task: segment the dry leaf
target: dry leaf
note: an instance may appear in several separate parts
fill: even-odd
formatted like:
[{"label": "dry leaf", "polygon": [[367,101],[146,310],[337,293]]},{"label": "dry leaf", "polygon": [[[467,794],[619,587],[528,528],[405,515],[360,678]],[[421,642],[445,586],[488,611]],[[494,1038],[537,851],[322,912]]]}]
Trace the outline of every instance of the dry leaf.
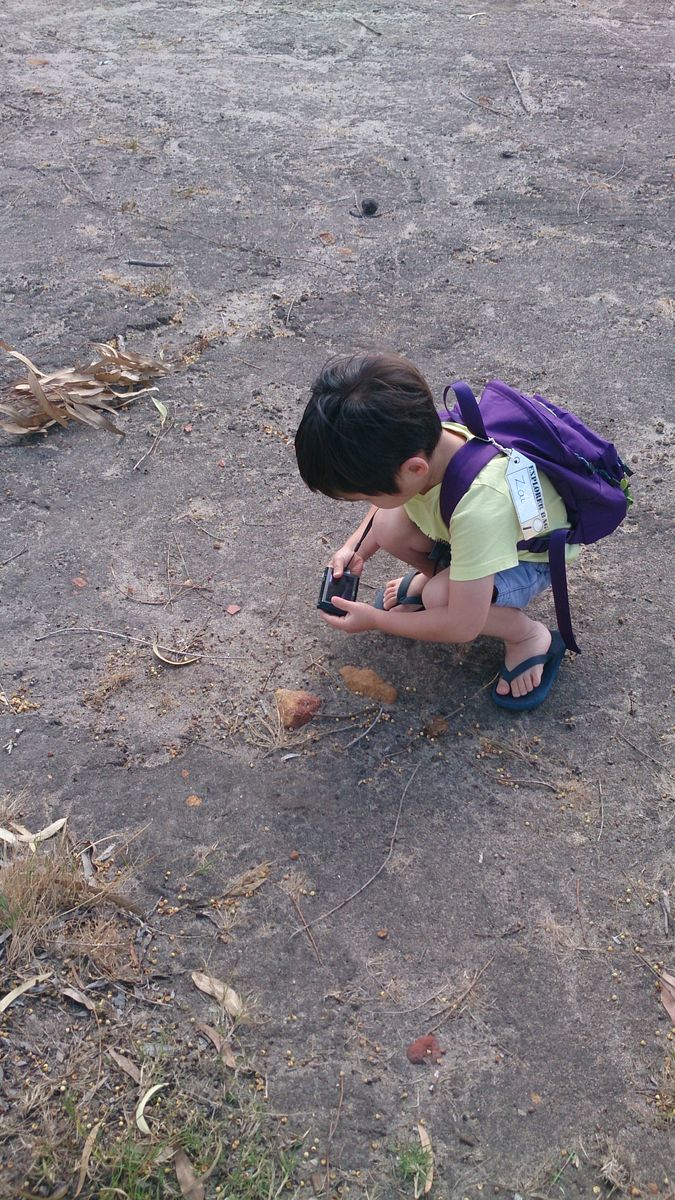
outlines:
[{"label": "dry leaf", "polygon": [[231,1017],[236,1018],[240,1016],[243,1010],[243,1005],[239,996],[231,987],[215,977],[199,972],[193,972],[191,977],[196,987],[206,994],[214,998],[228,1013]]},{"label": "dry leaf", "polygon": [[153,653],[157,659],[166,665],[173,667],[180,667],[192,664],[200,660],[202,655],[197,655],[187,656],[178,651],[159,646],[157,642],[153,642],[152,647]]},{"label": "dry leaf", "polygon": [[61,994],[71,999],[77,1003],[85,1007],[96,1016],[97,1010],[93,1001],[82,992],[72,987],[61,988]]},{"label": "dry leaf", "polygon": [[308,723],[319,710],[322,704],[320,697],[305,691],[279,688],[274,692],[281,723],[284,729],[296,729]]},{"label": "dry leaf", "polygon": [[437,738],[448,732],[449,727],[449,723],[447,719],[441,715],[437,715],[430,720],[424,727],[423,731],[426,737],[432,739]]},{"label": "dry leaf", "polygon": [[675,976],[663,971],[660,977],[660,990],[662,1003],[672,1023],[675,1025]]},{"label": "dry leaf", "polygon": [[92,1128],[85,1141],[80,1162],[78,1181],[74,1196],[74,1200],[79,1196],[84,1185],[89,1162],[95,1141],[99,1130],[103,1122],[99,1120]]},{"label": "dry leaf", "polygon": [[26,61],[28,65],[34,68],[43,67],[50,64],[48,59],[34,56],[29,56]]},{"label": "dry leaf", "polygon": [[243,897],[249,896],[263,885],[269,877],[271,864],[266,861],[244,872],[228,886],[224,893],[224,898]]},{"label": "dry leaf", "polygon": [[184,1200],[204,1200],[205,1193],[203,1185],[199,1180],[184,1150],[180,1148],[175,1152],[174,1161],[176,1175]]},{"label": "dry leaf", "polygon": [[126,1073],[136,1084],[140,1085],[141,1081],[141,1073],[134,1063],[128,1058],[112,1048],[108,1048],[107,1052],[112,1059],[120,1069]]},{"label": "dry leaf", "polygon": [[387,927],[384,927],[377,930],[376,933],[377,937],[383,940],[387,940],[389,935]]},{"label": "dry leaf", "polygon": [[[417,1126],[421,1144],[423,1149],[428,1152],[428,1161],[423,1189],[421,1194],[426,1195],[430,1192],[433,1185],[434,1171],[434,1165],[432,1145],[430,1135],[424,1126],[420,1122]],[[419,1195],[416,1185],[415,1190],[416,1196]]]},{"label": "dry leaf", "polygon": [[138,1129],[144,1134],[149,1135],[151,1131],[143,1114],[146,1106],[150,1099],[160,1090],[169,1086],[167,1082],[154,1085],[148,1089],[139,1101],[135,1111],[135,1118]]},{"label": "dry leaf", "polygon": [[202,798],[197,795],[193,793],[187,796],[185,802],[186,806],[191,807],[196,807],[201,806],[202,802]]},{"label": "dry leaf", "polygon": [[201,1033],[210,1041],[225,1064],[228,1068],[236,1070],[237,1064],[231,1045],[216,1029],[209,1025],[205,1024],[197,1025],[197,1031]]},{"label": "dry leaf", "polygon": [[334,234],[329,231],[323,231],[318,234],[319,239],[326,245],[331,245],[335,244],[336,239]]},{"label": "dry leaf", "polygon": [[60,818],[33,835],[23,836],[22,840],[28,840],[31,850],[35,849],[36,845],[52,837],[62,829],[66,824],[68,818]]},{"label": "dry leaf", "polygon": [[233,616],[238,614],[241,610],[241,606],[233,603],[227,606],[226,611],[228,615]]},{"label": "dry leaf", "polygon": [[15,834],[10,831],[0,827],[0,839],[9,845],[17,845],[19,840]]},{"label": "dry leaf", "polygon": [[71,581],[74,586],[79,589],[84,588],[88,586],[88,581],[82,576],[75,576]]},{"label": "dry leaf", "polygon": [[5,391],[4,403],[0,403],[0,414],[5,413],[10,419],[0,421],[0,428],[11,434],[25,434],[46,429],[56,423],[65,426],[72,419],[96,428],[103,428],[122,434],[107,414],[113,414],[130,403],[137,395],[157,389],[145,386],[168,371],[167,365],[144,356],[102,345],[97,346],[100,355],[83,366],[63,368],[49,374],[41,371],[27,357],[0,341],[0,347],[25,367],[27,375]]},{"label": "dry leaf", "polygon": [[359,668],[352,666],[346,666],[340,669],[340,673],[348,689],[356,694],[365,696],[384,704],[392,704],[397,700],[398,692],[394,686],[384,681],[376,672],[369,668]]},{"label": "dry leaf", "polygon": [[52,971],[32,977],[16,987],[4,996],[0,1001],[0,1013],[4,1012],[17,998],[34,987],[38,984],[47,980],[52,977]]}]

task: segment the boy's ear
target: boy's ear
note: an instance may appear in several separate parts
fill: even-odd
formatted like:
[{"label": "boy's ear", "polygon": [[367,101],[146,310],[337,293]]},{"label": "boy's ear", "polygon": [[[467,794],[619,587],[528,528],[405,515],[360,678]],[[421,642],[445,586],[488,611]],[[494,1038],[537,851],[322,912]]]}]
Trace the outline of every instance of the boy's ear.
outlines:
[{"label": "boy's ear", "polygon": [[399,475],[418,482],[423,482],[429,471],[430,465],[426,457],[422,455],[415,455],[404,461],[399,470]]}]

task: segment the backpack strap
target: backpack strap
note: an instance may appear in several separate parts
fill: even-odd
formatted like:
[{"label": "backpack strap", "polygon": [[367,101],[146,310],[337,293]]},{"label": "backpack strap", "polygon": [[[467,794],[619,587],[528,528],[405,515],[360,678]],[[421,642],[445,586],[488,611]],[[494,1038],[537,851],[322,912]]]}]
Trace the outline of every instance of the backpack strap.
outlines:
[{"label": "backpack strap", "polygon": [[567,648],[576,654],[581,652],[576,642],[572,626],[567,583],[565,555],[567,540],[568,530],[563,528],[554,530],[550,535],[549,546],[549,562],[554,603],[558,628]]},{"label": "backpack strap", "polygon": [[439,504],[441,516],[445,524],[449,525],[455,509],[483,467],[501,452],[491,443],[474,439],[467,442],[455,453],[447,467],[441,484]]},{"label": "backpack strap", "polygon": [[457,381],[445,388],[442,401],[446,404],[446,398],[451,390],[455,392],[463,422],[474,436],[486,441],[488,437],[478,403],[472,389],[464,381]]}]

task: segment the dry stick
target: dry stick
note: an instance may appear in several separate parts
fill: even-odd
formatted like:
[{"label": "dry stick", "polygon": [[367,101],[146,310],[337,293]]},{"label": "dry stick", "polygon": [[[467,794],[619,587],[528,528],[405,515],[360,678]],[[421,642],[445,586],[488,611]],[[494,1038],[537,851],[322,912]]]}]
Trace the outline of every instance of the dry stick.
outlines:
[{"label": "dry stick", "polygon": [[340,1070],[339,1077],[339,1095],[338,1104],[335,1115],[332,1119],[329,1128],[327,1143],[326,1158],[325,1184],[327,1200],[330,1200],[331,1187],[330,1186],[330,1161],[333,1139],[338,1126],[342,1108],[344,1096],[344,1073]]},{"label": "dry stick", "polygon": [[357,736],[344,745],[343,750],[350,748],[368,735],[377,723],[382,715],[385,706],[381,706],[375,718],[367,728]]},{"label": "dry stick", "polygon": [[17,559],[22,555],[27,552],[29,546],[25,545],[21,550],[1,562],[0,566],[4,567],[5,566]]},{"label": "dry stick", "polygon": [[617,731],[614,736],[620,738],[637,753],[643,757],[648,759],[658,767],[664,771],[666,768],[665,764],[655,759],[629,740],[621,731]]},{"label": "dry stick", "polygon": [[447,1010],[444,1010],[440,1021],[428,1031],[431,1034],[435,1033],[460,1007],[474,988],[482,976],[497,956],[493,954],[483,967],[477,971],[471,983],[460,996],[457,1000],[452,1003]]},{"label": "dry stick", "polygon": [[522,107],[529,117],[531,114],[525,102],[524,96],[514,72],[508,60],[506,60],[506,64],[519,96]]},{"label": "dry stick", "polygon": [[377,1012],[381,1016],[400,1016],[409,1014],[417,1011],[424,1007],[432,1001],[436,999],[444,992],[448,989],[446,984],[437,990],[437,991],[420,1003],[410,1008],[393,1010],[381,1010],[378,1008],[368,1010],[366,1011]]},{"label": "dry stick", "polygon": [[599,778],[597,782],[599,796],[600,812],[600,827],[597,840],[598,844],[603,833],[604,823],[604,808],[602,786]]},{"label": "dry stick", "polygon": [[133,466],[132,470],[137,470],[140,466],[154,451],[165,434],[173,428],[175,422],[171,421],[162,424],[150,447]]},{"label": "dry stick", "polygon": [[318,963],[323,966],[323,961],[320,954],[316,941],[307,923],[299,903],[293,895],[289,893],[289,898],[297,914],[314,952]]},{"label": "dry stick", "polygon": [[626,158],[624,153],[621,165],[617,171],[610,175],[601,177],[600,179],[591,183],[583,189],[577,203],[577,216],[580,216],[580,209],[584,198],[593,188],[598,186],[602,183],[607,183],[614,179],[624,170]]},{"label": "dry stick", "polygon": [[581,913],[580,904],[580,882],[577,878],[576,885],[576,908],[583,942],[585,947],[589,949]]},{"label": "dry stick", "polygon": [[381,32],[369,25],[365,22],[357,17],[352,17],[353,21],[367,30],[377,36],[382,36]]},{"label": "dry stick", "polygon": [[459,94],[468,101],[477,107],[485,111],[499,115],[509,116],[509,114],[501,110],[499,110],[491,106],[478,101],[471,97],[459,88]]},{"label": "dry stick", "polygon": [[663,975],[655,968],[652,965],[642,954],[633,947],[632,946],[633,952],[636,956],[649,971],[658,979],[660,983],[663,983]]},{"label": "dry stick", "polygon": [[[419,763],[413,771],[404,788],[400,799],[396,818],[390,841],[388,853],[382,863],[369,879],[359,888],[341,901],[331,909],[321,914],[311,921],[307,923],[308,927],[312,927],[322,922],[348,904],[365,890],[383,871],[392,857],[400,818],[404,799],[419,769]],[[291,935],[290,941],[302,931],[298,930]]]},{"label": "dry stick", "polygon": [[[53,636],[64,634],[93,634],[102,635],[129,641],[152,648],[156,647],[161,651],[172,653],[185,653],[173,647],[169,647],[144,639],[135,637],[122,632],[93,627],[64,627],[50,630],[43,634],[35,637],[34,641],[41,641]],[[218,664],[218,658],[209,654],[200,652],[200,658],[212,660]],[[227,662],[246,658],[245,654],[235,656],[226,656]]]}]

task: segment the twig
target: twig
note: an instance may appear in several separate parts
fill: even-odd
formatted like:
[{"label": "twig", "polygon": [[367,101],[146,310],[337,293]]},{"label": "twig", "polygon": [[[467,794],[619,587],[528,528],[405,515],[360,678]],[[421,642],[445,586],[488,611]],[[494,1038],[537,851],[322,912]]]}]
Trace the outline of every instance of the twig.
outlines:
[{"label": "twig", "polygon": [[237,356],[233,356],[234,359],[241,362],[245,365],[254,370],[262,374],[262,369],[249,361],[244,359]]},{"label": "twig", "polygon": [[382,36],[381,31],[379,31],[357,17],[352,17],[353,21],[375,35],[376,36]]},{"label": "twig", "polygon": [[663,977],[661,973],[649,963],[649,961],[638,951],[633,946],[632,948],[634,953],[641,962],[659,981],[661,984],[663,981]]},{"label": "twig", "polygon": [[621,731],[617,731],[614,736],[621,738],[626,744],[643,757],[648,759],[658,767],[664,771],[666,768],[665,764],[655,759],[629,740]]},{"label": "twig", "polygon": [[[474,988],[482,976],[494,960],[496,956],[493,954],[487,961],[482,968],[477,971],[471,983],[460,996],[446,1009],[442,1011],[441,1020],[433,1027],[428,1030],[429,1034],[435,1033],[460,1007]],[[439,1013],[433,1014],[431,1019]]]},{"label": "twig", "polygon": [[599,796],[600,814],[600,827],[597,840],[599,844],[604,828],[604,807],[602,787],[600,779],[597,782]]},{"label": "twig", "polygon": [[137,470],[144,461],[153,453],[163,436],[172,429],[175,421],[171,420],[162,423],[150,447],[133,466],[133,471]]},{"label": "twig", "polygon": [[598,186],[603,183],[607,183],[614,179],[624,170],[626,157],[624,153],[621,165],[617,171],[607,176],[603,176],[598,180],[591,183],[584,188],[577,202],[577,216],[580,216],[580,211],[581,205],[585,197],[593,188]]},{"label": "twig", "polygon": [[147,260],[131,259],[127,261],[127,265],[154,268],[166,268],[174,266],[172,262],[162,262]]},{"label": "twig", "polygon": [[288,326],[289,322],[295,302],[295,297],[291,302],[286,315],[285,321],[285,325]]},{"label": "twig", "polygon": [[0,566],[4,567],[10,563],[17,559],[22,555],[27,552],[28,546],[26,545],[20,550],[8,558],[4,560],[0,563]]},{"label": "twig", "polygon": [[[72,626],[50,630],[41,635],[37,635],[34,640],[41,641],[51,637],[63,634],[77,635],[82,634],[94,634],[108,636],[129,641],[152,648],[155,646],[161,651],[174,654],[184,652],[178,650],[174,647],[168,647],[150,640],[136,637],[122,632],[93,627],[78,627]],[[218,662],[214,655],[199,652],[201,658]],[[246,658],[246,655],[227,656],[225,660],[230,661]]]},{"label": "twig", "polygon": [[582,917],[581,915],[580,902],[580,880],[577,878],[576,885],[576,907],[580,928],[582,939],[585,947],[589,949]]},{"label": "twig", "polygon": [[326,1157],[325,1180],[325,1187],[327,1200],[330,1200],[331,1193],[330,1178],[330,1162],[333,1139],[339,1123],[344,1097],[344,1072],[340,1070],[339,1077],[339,1096],[336,1112],[330,1123],[327,1142]]},{"label": "twig", "polygon": [[468,101],[477,107],[485,111],[499,115],[509,116],[504,110],[499,110],[489,105],[483,103],[471,97],[459,88],[459,94]]},{"label": "twig", "polygon": [[366,1011],[376,1012],[381,1016],[398,1016],[407,1015],[420,1010],[432,1001],[438,998],[441,994],[447,990],[447,985],[444,985],[434,993],[418,1004],[410,1008],[404,1009],[391,1010],[371,1009]]},{"label": "twig", "polygon": [[289,898],[297,914],[303,928],[307,935],[309,941],[315,954],[318,963],[322,965],[323,961],[320,954],[316,941],[308,925],[299,903],[293,895],[289,893]]},{"label": "twig", "polygon": [[[360,887],[333,907],[307,923],[308,927],[312,927],[323,921],[344,907],[364,891],[383,871],[391,859],[394,848],[404,799],[419,769],[419,763],[413,771],[404,788],[401,796],[387,855],[379,867],[367,881]],[[291,940],[302,931],[298,930],[291,935]]]},{"label": "twig", "polygon": [[530,116],[531,114],[525,102],[524,95],[509,61],[506,59],[506,64],[519,96],[521,104],[526,114]]},{"label": "twig", "polygon": [[378,722],[384,710],[384,706],[381,706],[374,719],[368,727],[362,732],[343,746],[343,751],[351,747],[367,736]]}]

